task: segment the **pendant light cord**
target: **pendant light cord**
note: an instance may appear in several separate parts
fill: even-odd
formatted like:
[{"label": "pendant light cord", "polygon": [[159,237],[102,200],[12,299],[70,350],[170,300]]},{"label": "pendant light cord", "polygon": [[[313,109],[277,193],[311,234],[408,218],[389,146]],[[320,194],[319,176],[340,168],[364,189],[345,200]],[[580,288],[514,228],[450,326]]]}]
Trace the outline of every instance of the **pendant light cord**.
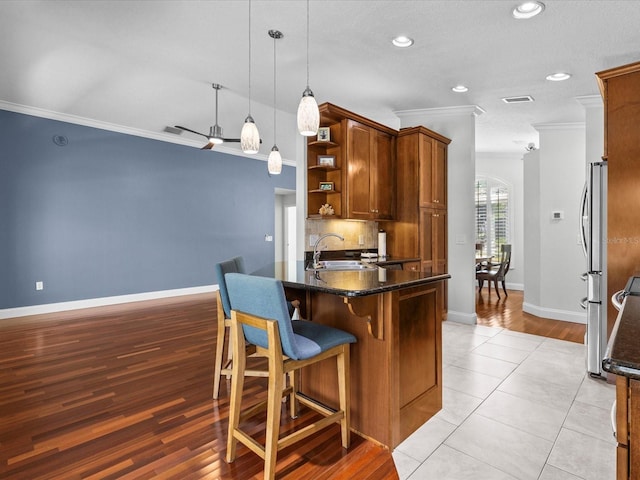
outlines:
[{"label": "pendant light cord", "polygon": [[306,52],[307,62],[306,60],[307,66],[306,64],[307,70],[307,88],[309,88],[309,0],[307,0],[307,17],[306,21],[307,25],[306,48]]},{"label": "pendant light cord", "polygon": [[249,43],[248,48],[249,52],[249,63],[248,67],[249,79],[249,116],[251,116],[251,0],[249,0],[248,4],[249,12],[249,22],[248,20],[249,32],[248,37]]},{"label": "pendant light cord", "polygon": [[276,44],[277,36],[278,35],[274,36],[274,145],[276,145],[276,104],[277,106],[276,99]]}]

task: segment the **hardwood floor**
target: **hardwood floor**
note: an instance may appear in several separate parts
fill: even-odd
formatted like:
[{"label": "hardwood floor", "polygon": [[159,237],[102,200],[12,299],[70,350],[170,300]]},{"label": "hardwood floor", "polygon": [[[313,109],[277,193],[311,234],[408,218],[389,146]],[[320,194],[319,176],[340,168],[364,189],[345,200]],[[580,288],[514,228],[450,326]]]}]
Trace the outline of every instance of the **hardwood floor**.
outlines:
[{"label": "hardwood floor", "polygon": [[[240,445],[234,464],[225,463],[228,409],[228,383],[222,382],[220,401],[212,400],[213,363],[215,339],[215,302],[212,293],[171,299],[6,320],[0,322],[2,349],[0,359],[0,478],[5,479],[206,479],[262,479],[262,459]],[[353,434],[349,451],[342,450],[339,427],[335,425],[299,444],[289,447],[278,455],[278,479],[398,479],[390,452]],[[247,378],[246,393],[258,400],[266,395],[266,378]],[[283,429],[304,425],[317,417],[302,407],[300,417],[294,421],[283,415]],[[258,416],[244,428],[258,433],[265,417]]]},{"label": "hardwood floor", "polygon": [[523,291],[508,290],[508,297],[502,293],[499,300],[494,290],[489,294],[485,285],[481,293],[476,292],[476,304],[477,324],[482,325],[501,327],[511,330],[580,343],[584,343],[586,325],[541,318],[522,312],[523,296]]},{"label": "hardwood floor", "polygon": [[[0,478],[5,479],[217,479],[253,479],[262,477],[262,460],[243,446],[239,447],[237,460],[232,464],[225,463],[228,409],[228,382],[222,382],[220,401],[212,401],[212,388],[215,333],[215,302],[212,293],[169,299],[4,320],[0,321],[2,344],[0,366]],[[349,451],[341,449],[339,427],[335,425],[306,441],[285,450],[278,456],[278,479],[356,479],[370,480],[398,478],[390,452],[353,434]],[[542,319],[522,313],[522,292],[510,291],[508,297],[487,296],[486,288],[477,303],[478,323],[582,343],[585,326]],[[257,401],[266,395],[266,379],[248,377],[245,391]],[[310,423],[316,416],[304,408],[296,421],[283,414],[283,429]],[[256,417],[247,428],[258,432],[265,417]]]}]

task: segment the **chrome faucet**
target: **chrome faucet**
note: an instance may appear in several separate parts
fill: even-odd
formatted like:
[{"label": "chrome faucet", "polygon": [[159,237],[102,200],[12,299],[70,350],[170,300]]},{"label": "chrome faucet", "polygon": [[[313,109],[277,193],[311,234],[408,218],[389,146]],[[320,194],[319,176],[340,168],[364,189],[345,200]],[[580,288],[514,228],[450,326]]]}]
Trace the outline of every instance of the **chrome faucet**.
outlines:
[{"label": "chrome faucet", "polygon": [[333,236],[338,238],[342,241],[344,241],[344,237],[336,233],[327,233],[319,237],[315,243],[314,248],[313,257],[313,261],[312,268],[320,268],[319,258],[321,253],[318,249],[318,247],[321,241],[322,240],[328,237]]}]

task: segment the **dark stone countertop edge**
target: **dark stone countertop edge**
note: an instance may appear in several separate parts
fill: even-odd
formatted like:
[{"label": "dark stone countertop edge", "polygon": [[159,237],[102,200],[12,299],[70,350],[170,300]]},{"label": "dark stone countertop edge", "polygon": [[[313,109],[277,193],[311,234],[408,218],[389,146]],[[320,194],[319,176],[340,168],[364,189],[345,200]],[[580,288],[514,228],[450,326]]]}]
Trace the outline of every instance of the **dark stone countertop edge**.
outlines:
[{"label": "dark stone countertop edge", "polygon": [[617,318],[610,338],[605,356],[602,362],[603,369],[608,372],[640,381],[640,297],[634,296],[626,296],[623,307]]},{"label": "dark stone countertop edge", "polygon": [[396,282],[358,290],[318,285],[311,285],[303,283],[289,281],[283,280],[283,285],[287,287],[307,290],[317,292],[327,293],[341,296],[352,297],[356,297],[365,296],[424,285],[441,281],[451,278],[450,274],[436,274],[429,277],[425,277],[417,278],[400,282]]}]

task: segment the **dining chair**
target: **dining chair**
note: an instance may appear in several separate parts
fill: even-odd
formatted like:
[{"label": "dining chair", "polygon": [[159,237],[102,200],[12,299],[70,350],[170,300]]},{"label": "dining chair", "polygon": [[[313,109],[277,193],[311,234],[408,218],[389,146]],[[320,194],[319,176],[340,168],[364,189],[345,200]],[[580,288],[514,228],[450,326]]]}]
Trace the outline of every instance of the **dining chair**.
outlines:
[{"label": "dining chair", "polygon": [[[276,279],[229,272],[225,278],[231,306],[231,332],[233,347],[236,354],[233,365],[226,461],[230,463],[235,460],[238,440],[264,459],[264,478],[270,480],[274,478],[278,451],[334,423],[339,423],[341,427],[342,446],[347,449],[350,444],[350,373],[349,361],[350,344],[356,342],[356,338],[351,334],[338,329],[305,320],[292,321],[289,315],[282,282]],[[266,405],[267,411],[265,444],[261,444],[240,427],[246,356],[242,347],[246,341],[256,346],[256,354],[267,357],[269,375],[267,400],[242,411],[242,421],[258,412]],[[339,410],[334,411],[300,394],[298,369],[332,357],[337,359]],[[281,398],[289,395],[292,418],[296,417],[299,402],[325,417],[280,438]],[[290,374],[290,385],[285,385],[285,375]]]},{"label": "dining chair", "polygon": [[505,296],[508,296],[505,284],[505,278],[510,268],[511,252],[511,244],[504,244],[501,248],[500,263],[493,263],[489,262],[486,267],[476,271],[476,277],[479,287],[479,291],[483,290],[484,280],[488,281],[489,294],[491,291],[491,283],[493,282],[498,298],[500,300],[500,295],[498,287],[498,282],[501,282]]}]

